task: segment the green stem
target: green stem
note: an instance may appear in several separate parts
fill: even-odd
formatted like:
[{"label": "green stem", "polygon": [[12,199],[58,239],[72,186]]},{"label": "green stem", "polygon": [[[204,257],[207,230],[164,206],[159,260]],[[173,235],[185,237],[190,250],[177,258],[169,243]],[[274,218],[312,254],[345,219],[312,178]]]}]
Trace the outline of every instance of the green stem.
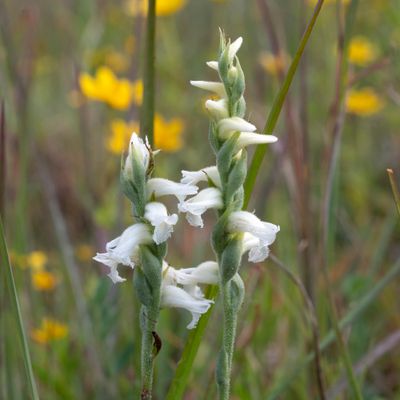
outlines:
[{"label": "green stem", "polygon": [[11,297],[13,308],[13,313],[17,323],[18,329],[18,335],[22,345],[25,370],[29,389],[32,400],[39,400],[39,397],[33,373],[32,365],[26,336],[23,325],[22,316],[15,283],[11,265],[10,264],[7,247],[5,239],[2,221],[0,217],[0,249],[1,263],[5,267],[7,283]]},{"label": "green stem", "polygon": [[[314,10],[312,17],[307,26],[296,52],[284,81],[274,101],[265,126],[263,130],[263,134],[271,134],[274,130],[290,87],[302,56],[323,4],[325,0],[319,0]],[[249,168],[244,186],[245,191],[243,209],[247,208],[253,188],[255,184],[256,178],[267,149],[267,145],[258,145],[254,155],[251,164]]]},{"label": "green stem", "polygon": [[141,133],[147,136],[151,147],[153,147],[154,141],[154,123],[155,83],[155,43],[156,21],[155,9],[156,7],[156,0],[148,0],[148,10],[146,32],[146,39],[144,69],[144,79],[143,77],[144,88],[143,105],[141,117]]}]

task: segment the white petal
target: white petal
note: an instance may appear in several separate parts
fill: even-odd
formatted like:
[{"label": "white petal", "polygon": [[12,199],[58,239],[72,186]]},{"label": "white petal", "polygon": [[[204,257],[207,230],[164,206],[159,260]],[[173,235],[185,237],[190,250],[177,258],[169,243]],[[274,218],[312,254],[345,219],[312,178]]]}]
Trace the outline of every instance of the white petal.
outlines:
[{"label": "white petal", "polygon": [[219,271],[218,264],[214,261],[206,261],[193,268],[175,269],[175,275],[177,283],[183,285],[211,284],[218,284],[219,280]]},{"label": "white petal", "polygon": [[191,323],[187,327],[189,330],[195,327],[201,315],[207,312],[213,302],[212,300],[195,298],[183,289],[173,285],[163,285],[161,292],[161,306],[166,307],[179,308],[183,308],[187,310],[192,313],[192,319]]},{"label": "white petal", "polygon": [[218,65],[218,61],[209,61],[205,63],[208,65],[206,66],[208,66],[212,69],[218,71],[219,69]]},{"label": "white petal", "polygon": [[239,148],[243,148],[250,145],[273,143],[277,141],[278,139],[276,136],[253,133],[247,132],[241,132],[238,139],[237,143],[237,147]]},{"label": "white petal", "polygon": [[248,260],[251,262],[256,263],[264,261],[268,257],[269,253],[269,248],[267,244],[262,244],[260,239],[250,233],[246,232],[243,238],[243,253],[249,250]]},{"label": "white petal", "polygon": [[241,132],[252,132],[256,130],[255,126],[242,118],[238,117],[233,117],[229,118],[226,118],[219,121],[218,126],[219,135],[221,139],[226,139],[230,137],[233,133],[238,131]]},{"label": "white petal", "polygon": [[208,111],[214,118],[219,119],[229,118],[228,105],[226,99],[214,100],[209,99],[205,102],[205,106]]},{"label": "white petal", "polygon": [[132,176],[132,160],[134,159],[143,167],[145,171],[147,171],[149,164],[150,157],[149,146],[145,144],[141,138],[134,132],[133,132],[131,136],[128,155],[125,161],[124,168],[124,175],[128,178]]},{"label": "white petal", "polygon": [[167,209],[164,204],[157,202],[151,202],[146,204],[145,213],[145,217],[154,227],[153,239],[156,244],[164,243],[171,235],[173,231],[173,226],[178,222],[178,217],[176,214],[168,215]]},{"label": "white petal", "polygon": [[280,230],[279,226],[266,222],[262,221],[255,215],[246,211],[236,211],[230,215],[227,227],[230,232],[248,232],[257,237],[262,245],[269,245],[273,243],[276,237],[276,235]]},{"label": "white petal", "polygon": [[233,59],[240,48],[243,42],[243,38],[242,37],[238,37],[234,42],[229,45],[228,56],[231,63]]},{"label": "white petal", "polygon": [[219,82],[203,81],[190,81],[191,85],[200,88],[204,90],[210,91],[215,93],[221,97],[226,97],[225,87],[224,87],[223,83]]},{"label": "white petal", "polygon": [[195,185],[200,182],[207,182],[209,178],[215,186],[221,188],[221,181],[218,170],[216,166],[210,166],[198,171],[187,171],[183,170],[182,172],[183,178],[182,176],[181,182],[188,185]]},{"label": "white petal", "polygon": [[180,200],[186,196],[196,194],[198,190],[198,187],[193,185],[187,185],[180,183],[174,182],[170,180],[161,178],[152,178],[147,181],[147,195],[149,199],[153,196],[157,198],[163,196],[170,195],[174,195]]},{"label": "white petal", "polygon": [[202,190],[196,195],[187,200],[183,201],[178,204],[178,208],[180,212],[186,213],[186,217],[191,225],[196,226],[202,226],[203,224],[201,218],[199,219],[204,212],[211,208],[219,209],[223,207],[222,194],[220,190],[216,188],[211,187]]}]

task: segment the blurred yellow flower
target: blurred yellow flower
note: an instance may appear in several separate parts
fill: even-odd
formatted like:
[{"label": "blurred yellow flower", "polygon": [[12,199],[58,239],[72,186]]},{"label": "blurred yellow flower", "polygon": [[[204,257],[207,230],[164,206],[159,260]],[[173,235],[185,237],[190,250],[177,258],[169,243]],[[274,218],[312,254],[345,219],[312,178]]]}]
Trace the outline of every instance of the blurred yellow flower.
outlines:
[{"label": "blurred yellow flower", "polygon": [[264,69],[266,71],[273,76],[277,76],[279,72],[284,72],[290,60],[289,56],[285,53],[281,53],[277,55],[267,52],[262,52],[259,57],[259,61],[261,65]]},{"label": "blurred yellow flower", "polygon": [[380,111],[384,106],[384,102],[382,98],[371,88],[365,88],[358,90],[350,90],[346,98],[346,112],[354,114],[361,116],[368,116],[376,113]]},{"label": "blurred yellow flower", "polygon": [[102,101],[108,104],[115,109],[126,110],[134,99],[136,102],[137,95],[135,95],[135,86],[128,79],[118,79],[110,68],[104,66],[97,69],[95,76],[93,77],[86,73],[82,73],[79,78],[80,87],[84,95],[90,99],[95,100]]},{"label": "blurred yellow flower", "polygon": [[[187,0],[157,0],[156,5],[156,16],[166,16],[171,15],[181,10],[185,5]],[[148,7],[148,0],[129,0],[126,4],[126,9],[128,14],[132,16],[146,16]]]},{"label": "blurred yellow flower", "polygon": [[33,251],[27,255],[26,261],[28,266],[34,271],[42,271],[48,261],[48,258],[46,254],[42,251]]},{"label": "blurred yellow flower", "polygon": [[368,39],[362,36],[356,36],[352,38],[349,44],[348,53],[349,62],[356,65],[363,66],[367,65],[373,61],[376,57],[376,52],[377,54],[376,48]]},{"label": "blurred yellow flower", "polygon": [[51,341],[58,340],[65,338],[68,334],[68,327],[64,324],[52,319],[48,318],[43,318],[40,328],[35,329],[31,332],[31,336],[33,340],[40,344],[45,344]]},{"label": "blurred yellow flower", "polygon": [[[86,262],[90,261],[93,256],[94,252],[94,250],[92,246],[88,244],[82,244],[78,246],[77,246],[75,250],[76,257],[77,257],[79,261]],[[118,153],[119,154],[123,153],[122,152],[122,151]]]},{"label": "blurred yellow flower", "polygon": [[[183,146],[182,138],[184,123],[181,118],[173,118],[167,122],[160,114],[155,114],[154,121],[154,148],[169,152],[173,152],[178,150]],[[118,155],[122,154],[127,147],[131,136],[133,132],[139,132],[139,124],[135,121],[127,122],[121,119],[116,119],[111,122],[111,133],[106,142],[106,148],[111,152]]]},{"label": "blurred yellow flower", "polygon": [[178,150],[183,146],[182,137],[184,127],[184,123],[182,119],[178,118],[173,118],[167,122],[160,114],[156,114],[154,120],[154,147],[168,152],[173,152]]},{"label": "blurred yellow flower", "polygon": [[50,272],[46,271],[37,271],[32,274],[32,282],[34,289],[38,290],[39,291],[49,291],[53,290],[58,283],[58,280],[54,274]]},{"label": "blurred yellow flower", "polygon": [[128,123],[121,119],[114,119],[111,123],[111,134],[108,138],[106,142],[106,148],[111,152],[118,155],[121,155],[127,147],[127,145],[133,132],[138,132],[139,127],[138,122],[132,121]]},{"label": "blurred yellow flower", "polygon": [[143,95],[143,84],[142,80],[137,80],[132,83],[133,94],[133,100],[136,105],[140,105],[142,103]]}]

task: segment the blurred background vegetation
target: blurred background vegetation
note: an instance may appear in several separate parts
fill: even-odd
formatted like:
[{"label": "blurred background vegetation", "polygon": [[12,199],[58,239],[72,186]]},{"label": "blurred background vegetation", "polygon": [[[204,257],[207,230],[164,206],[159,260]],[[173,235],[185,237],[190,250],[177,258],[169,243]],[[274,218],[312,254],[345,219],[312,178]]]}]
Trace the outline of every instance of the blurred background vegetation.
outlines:
[{"label": "blurred background vegetation", "polygon": [[[141,0],[36,0],[0,0],[0,95],[2,103],[1,211],[39,392],[42,399],[112,399],[137,397],[140,389],[138,302],[130,284],[113,285],[100,264],[95,265],[90,258],[131,221],[129,205],[119,189],[120,161],[132,130],[137,130],[142,96],[142,62],[146,6]],[[365,399],[400,399],[400,338],[398,262],[400,256],[398,218],[385,168],[392,168],[399,175],[400,133],[400,11],[398,0],[360,0],[353,20],[343,26],[348,3],[326,0],[284,107],[276,132],[281,141],[270,148],[260,171],[249,209],[282,228],[272,252],[276,257],[262,265],[242,266],[247,293],[239,324],[233,375],[233,399],[317,399],[314,365],[306,362],[312,337],[305,304],[298,288],[276,264],[286,267],[301,279],[315,305],[321,340],[332,331],[332,313],[327,294],[327,284],[332,291],[339,318],[347,318],[342,331]],[[163,150],[157,157],[157,174],[178,181],[181,169],[196,170],[213,162],[207,141],[208,119],[203,106],[206,97],[188,84],[190,79],[214,79],[204,62],[216,58],[219,26],[231,37],[243,36],[244,43],[239,55],[247,80],[246,98],[249,119],[261,130],[316,2],[312,0],[158,0],[157,16],[155,146]],[[10,295],[6,290],[1,265],[1,399],[28,399],[21,349],[15,335],[17,328],[10,309]],[[168,310],[162,311],[159,330],[164,343],[156,365],[156,398],[164,399],[184,345],[189,317],[184,311]],[[216,399],[214,384],[215,351],[218,347],[221,315],[216,306],[195,361],[185,399]],[[202,231],[192,229],[182,220],[170,243],[168,261],[176,267],[190,266],[213,257],[208,241],[213,215]],[[328,398],[351,399],[337,345],[333,342],[322,351],[321,366]],[[350,27],[352,35],[344,55],[340,48],[341,32]],[[338,154],[336,174],[329,178],[332,154]],[[322,263],[327,265],[329,284],[323,278]],[[328,185],[332,186],[331,203],[326,200]],[[344,80],[345,97],[337,94]],[[320,243],[327,237],[327,249]]]}]

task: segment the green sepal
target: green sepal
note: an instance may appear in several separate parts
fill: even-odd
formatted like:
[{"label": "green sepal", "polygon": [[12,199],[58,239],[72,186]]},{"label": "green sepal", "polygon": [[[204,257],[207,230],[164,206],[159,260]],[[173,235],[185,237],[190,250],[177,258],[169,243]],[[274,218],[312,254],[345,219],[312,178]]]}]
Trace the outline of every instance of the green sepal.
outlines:
[{"label": "green sepal", "polygon": [[222,254],[219,266],[220,268],[221,283],[224,284],[232,279],[237,272],[240,266],[241,261],[242,249],[242,239],[241,235],[234,235],[228,242]]},{"label": "green sepal", "polygon": [[136,292],[138,297],[141,304],[148,307],[151,306],[152,302],[153,295],[152,294],[152,290],[141,268],[136,268],[133,277],[133,281]]},{"label": "green sepal", "polygon": [[230,94],[229,101],[233,104],[235,105],[240,99],[243,95],[245,90],[245,77],[238,58],[236,56],[235,58],[236,62],[235,65],[236,69],[235,80],[230,85]]},{"label": "green sepal", "polygon": [[244,97],[242,96],[236,104],[235,107],[235,116],[237,116],[243,118],[245,117],[246,107],[246,103]]},{"label": "green sepal", "polygon": [[242,306],[245,294],[245,288],[244,283],[242,279],[238,273],[236,273],[233,277],[230,283],[230,300],[231,306],[235,311],[237,313],[241,306]]},{"label": "green sepal", "polygon": [[167,253],[167,247],[168,249],[167,242],[164,242],[156,246],[156,250],[158,258],[160,259],[164,259]]},{"label": "green sepal", "polygon": [[213,249],[216,254],[221,254],[226,246],[227,238],[226,227],[228,220],[229,214],[230,216],[231,211],[227,209],[218,219],[213,229],[212,234],[211,241]]},{"label": "green sepal", "polygon": [[233,156],[234,154],[237,140],[240,134],[239,132],[235,132],[229,139],[227,139],[219,151],[217,155],[217,165],[221,180],[223,189],[228,181],[228,179],[230,170]]},{"label": "green sepal", "polygon": [[232,209],[232,211],[238,211],[242,210],[243,206],[244,198],[244,190],[243,186],[239,188],[239,189],[235,194],[231,207]]},{"label": "green sepal", "polygon": [[230,171],[228,176],[228,180],[225,186],[224,195],[224,200],[225,204],[229,204],[234,200],[234,196],[239,190],[242,186],[245,180],[247,172],[247,152],[243,149],[239,158],[234,163]]},{"label": "green sepal", "polygon": [[154,254],[158,250],[154,249],[154,253],[150,250],[150,246],[142,245],[140,247],[140,252],[141,264],[142,270],[145,276],[147,281],[151,288],[153,296],[159,292],[161,284],[162,274],[162,263],[160,259]]}]

